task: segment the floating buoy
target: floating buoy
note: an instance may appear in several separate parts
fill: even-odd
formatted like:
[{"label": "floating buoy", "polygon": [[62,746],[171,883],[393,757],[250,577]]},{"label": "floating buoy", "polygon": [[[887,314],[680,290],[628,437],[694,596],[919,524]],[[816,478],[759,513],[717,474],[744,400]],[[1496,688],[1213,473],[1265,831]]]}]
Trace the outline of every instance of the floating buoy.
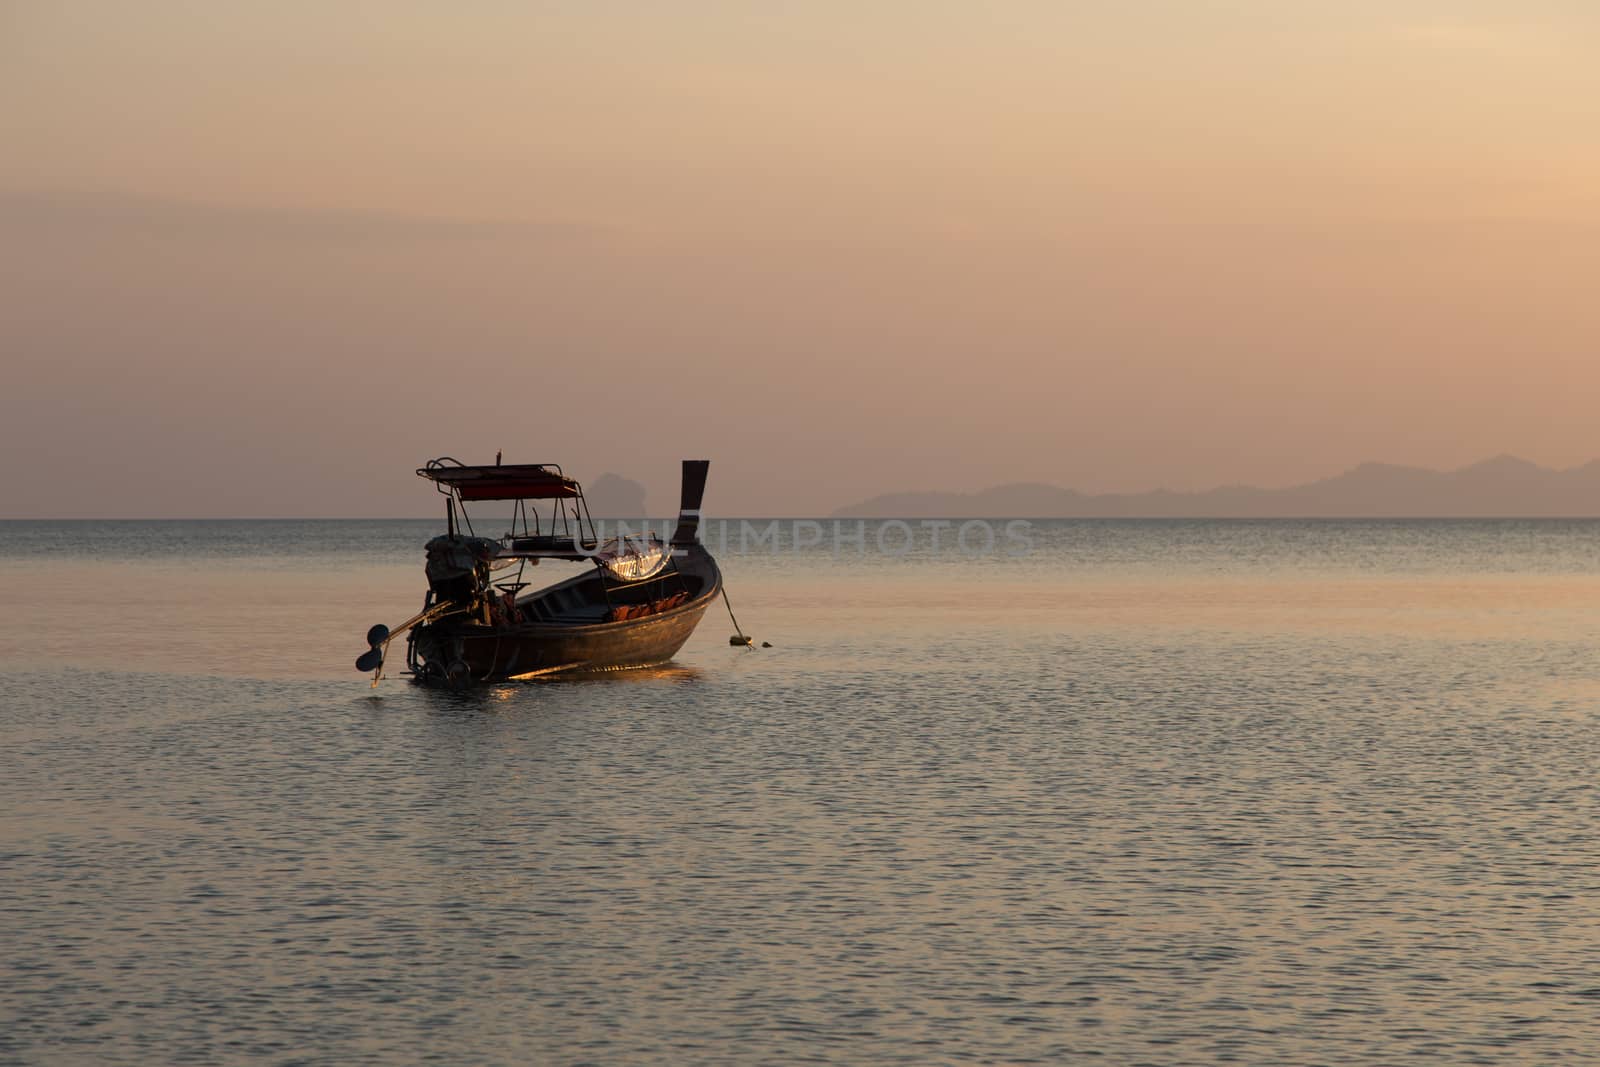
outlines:
[{"label": "floating buoy", "polygon": [[740,634],[736,634],[729,637],[729,644],[732,646],[740,646],[751,647],[754,643],[753,638]]}]

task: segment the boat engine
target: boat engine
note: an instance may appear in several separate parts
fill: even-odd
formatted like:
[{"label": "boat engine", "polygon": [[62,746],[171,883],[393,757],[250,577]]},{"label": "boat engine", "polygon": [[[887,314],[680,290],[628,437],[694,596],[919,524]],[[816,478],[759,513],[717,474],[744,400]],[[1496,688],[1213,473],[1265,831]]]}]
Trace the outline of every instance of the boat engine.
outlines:
[{"label": "boat engine", "polygon": [[427,558],[425,572],[430,588],[438,602],[449,601],[469,609],[477,605],[487,593],[489,586],[490,562],[499,547],[496,542],[482,538],[446,535],[433,538],[425,546]]}]

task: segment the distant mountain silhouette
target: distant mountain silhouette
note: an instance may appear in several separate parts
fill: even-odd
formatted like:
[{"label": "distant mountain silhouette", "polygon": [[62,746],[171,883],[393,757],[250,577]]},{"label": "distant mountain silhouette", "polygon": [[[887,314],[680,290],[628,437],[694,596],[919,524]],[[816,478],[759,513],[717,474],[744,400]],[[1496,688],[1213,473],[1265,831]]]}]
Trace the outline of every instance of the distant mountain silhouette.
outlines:
[{"label": "distant mountain silhouette", "polygon": [[1507,454],[1449,472],[1368,462],[1339,475],[1300,486],[1281,489],[1229,486],[1193,493],[1158,490],[1144,493],[1091,495],[1046,484],[1030,483],[1003,485],[973,493],[913,492],[886,494],[837,510],[834,516],[919,518],[1000,517],[1056,518],[1213,517],[1375,517],[1600,517],[1600,459],[1568,470],[1551,470]]},{"label": "distant mountain silhouette", "polygon": [[637,519],[646,516],[646,489],[638,483],[608,471],[595,479],[585,490],[585,499],[592,516],[596,518],[623,519]]}]

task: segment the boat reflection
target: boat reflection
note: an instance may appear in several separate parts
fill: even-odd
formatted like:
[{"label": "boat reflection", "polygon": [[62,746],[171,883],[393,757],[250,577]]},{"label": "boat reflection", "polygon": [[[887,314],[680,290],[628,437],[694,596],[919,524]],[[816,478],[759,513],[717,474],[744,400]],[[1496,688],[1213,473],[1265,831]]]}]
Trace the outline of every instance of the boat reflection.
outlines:
[{"label": "boat reflection", "polygon": [[494,687],[498,691],[513,693],[535,686],[563,686],[605,684],[621,684],[648,681],[669,681],[688,682],[700,680],[705,674],[700,668],[670,663],[633,668],[586,671],[570,671],[557,675],[538,677]]},{"label": "boat reflection", "polygon": [[459,691],[420,686],[415,689],[428,702],[442,708],[489,708],[525,697],[539,688],[551,687],[555,688],[600,685],[618,685],[648,682],[658,684],[663,682],[687,684],[701,681],[706,675],[701,668],[674,663],[668,663],[654,666],[564,673],[560,675],[496,683]]}]

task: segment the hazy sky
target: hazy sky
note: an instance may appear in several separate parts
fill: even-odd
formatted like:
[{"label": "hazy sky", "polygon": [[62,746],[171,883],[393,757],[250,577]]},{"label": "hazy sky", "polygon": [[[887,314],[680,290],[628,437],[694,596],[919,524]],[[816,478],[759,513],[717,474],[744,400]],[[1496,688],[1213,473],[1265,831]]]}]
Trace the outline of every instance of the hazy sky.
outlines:
[{"label": "hazy sky", "polygon": [[612,470],[648,483],[657,510],[672,507],[678,458],[713,459],[708,505],[721,514],[813,514],[882,491],[1040,480],[1095,491],[1298,483],[1372,459],[1447,468],[1506,451],[1562,467],[1600,456],[1600,5],[1590,0],[1146,0],[1142,2],[823,2],[181,3],[0,0],[0,516],[431,515],[435,497],[410,471],[432,456],[560,462],[583,478]]}]

